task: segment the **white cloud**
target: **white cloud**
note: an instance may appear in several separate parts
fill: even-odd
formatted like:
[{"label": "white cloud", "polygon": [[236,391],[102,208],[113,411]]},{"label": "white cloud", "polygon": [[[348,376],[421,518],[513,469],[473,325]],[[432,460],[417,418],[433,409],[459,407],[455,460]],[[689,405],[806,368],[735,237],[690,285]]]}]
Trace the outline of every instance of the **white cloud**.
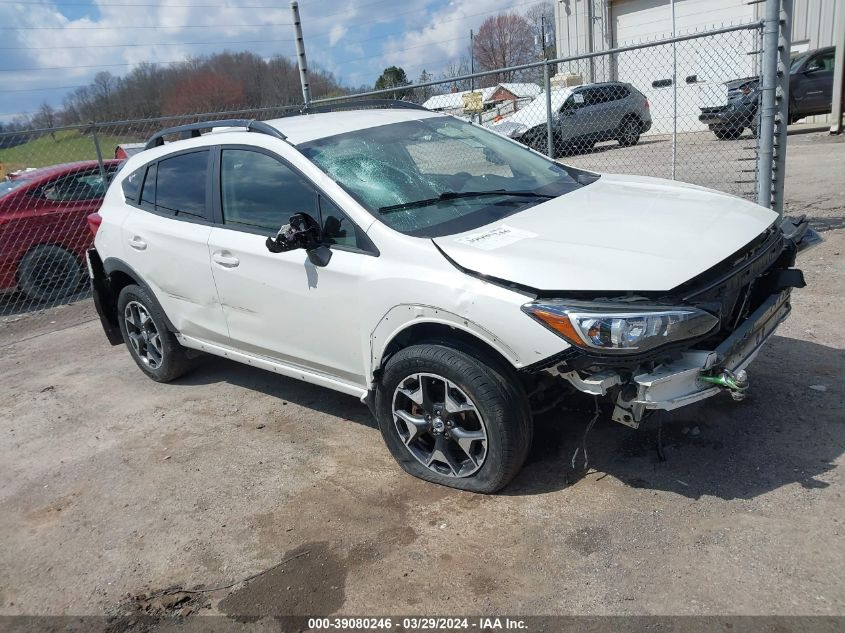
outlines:
[{"label": "white cloud", "polygon": [[347,33],[348,29],[344,25],[340,24],[336,24],[331,30],[329,36],[329,46],[335,46],[340,39]]},{"label": "white cloud", "polygon": [[443,70],[450,60],[456,60],[462,56],[469,56],[470,29],[477,30],[481,23],[490,16],[513,9],[518,11],[527,8],[519,3],[515,6],[514,0],[454,0],[447,6],[432,14],[423,26],[408,23],[409,30],[399,37],[389,39],[383,46],[384,58],[406,69],[410,76],[416,76],[424,67],[430,72]]}]

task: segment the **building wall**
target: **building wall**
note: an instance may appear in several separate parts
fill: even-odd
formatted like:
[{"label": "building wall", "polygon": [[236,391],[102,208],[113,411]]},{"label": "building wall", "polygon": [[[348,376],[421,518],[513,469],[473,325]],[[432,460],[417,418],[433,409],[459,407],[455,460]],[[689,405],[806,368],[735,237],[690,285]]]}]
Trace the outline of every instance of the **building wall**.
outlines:
[{"label": "building wall", "polygon": [[[671,37],[671,15],[670,0],[554,0],[557,50],[558,57],[564,58],[631,44],[636,42]],[[681,34],[761,19],[764,8],[763,2],[748,5],[748,0],[676,0],[676,33]],[[845,0],[793,0],[792,51],[801,52],[835,44],[835,28],[837,13],[845,10]],[[616,69],[603,58],[597,58],[593,63],[583,61],[559,65],[559,73],[571,72],[582,75],[585,82],[615,79]],[[623,18],[629,26],[632,20],[642,22],[638,40],[628,37],[621,41],[616,37],[617,23]],[[811,122],[826,122],[829,117],[825,115],[806,119]]]}]

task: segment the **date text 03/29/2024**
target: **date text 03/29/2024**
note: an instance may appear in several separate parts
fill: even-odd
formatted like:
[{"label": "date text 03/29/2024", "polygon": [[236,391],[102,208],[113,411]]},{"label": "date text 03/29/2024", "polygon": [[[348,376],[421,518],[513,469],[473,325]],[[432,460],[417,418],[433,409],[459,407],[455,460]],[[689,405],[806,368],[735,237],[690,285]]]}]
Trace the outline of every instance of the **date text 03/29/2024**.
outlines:
[{"label": "date text 03/29/2024", "polygon": [[502,630],[527,630],[527,623],[520,618],[480,617],[469,618],[463,617],[407,617],[399,619],[383,617],[383,618],[352,617],[350,618],[312,618],[308,620],[308,628],[312,630],[385,630],[396,629],[409,631],[416,630],[438,630],[442,631],[473,630],[483,631]]}]

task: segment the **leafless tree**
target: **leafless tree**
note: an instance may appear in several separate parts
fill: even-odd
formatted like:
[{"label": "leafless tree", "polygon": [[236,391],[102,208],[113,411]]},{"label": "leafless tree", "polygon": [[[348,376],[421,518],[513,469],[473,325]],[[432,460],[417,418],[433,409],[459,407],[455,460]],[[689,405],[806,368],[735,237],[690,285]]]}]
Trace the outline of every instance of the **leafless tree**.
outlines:
[{"label": "leafless tree", "polygon": [[57,116],[55,109],[44,100],[40,106],[37,112],[32,118],[32,125],[38,128],[49,129],[51,138],[56,142],[55,129]]},{"label": "leafless tree", "polygon": [[[539,56],[549,59],[556,57],[556,40],[554,16],[554,8],[551,2],[546,1],[530,6],[525,13],[525,17],[529,23],[535,45],[535,49],[539,52]],[[542,47],[542,43],[545,39],[545,51]],[[542,32],[545,27],[545,34]]]},{"label": "leafless tree", "polygon": [[450,61],[446,68],[442,74],[441,78],[450,82],[444,87],[457,91],[462,91],[470,88],[470,81],[466,80],[458,80],[455,78],[470,74],[470,64],[467,56],[462,56],[457,60]]},{"label": "leafless tree", "polygon": [[[431,86],[426,86],[415,89],[414,94],[414,99],[419,103],[423,103],[429,99],[435,92],[435,87]],[[433,74],[424,69],[423,68],[417,81],[418,84],[426,83],[434,80],[435,78]]]},{"label": "leafless tree", "polygon": [[[529,63],[537,59],[530,23],[526,18],[514,13],[503,13],[489,18],[484,21],[474,39],[473,52],[479,70],[492,70]],[[484,83],[492,85],[499,82],[515,80],[514,71],[504,71],[487,77]]]}]

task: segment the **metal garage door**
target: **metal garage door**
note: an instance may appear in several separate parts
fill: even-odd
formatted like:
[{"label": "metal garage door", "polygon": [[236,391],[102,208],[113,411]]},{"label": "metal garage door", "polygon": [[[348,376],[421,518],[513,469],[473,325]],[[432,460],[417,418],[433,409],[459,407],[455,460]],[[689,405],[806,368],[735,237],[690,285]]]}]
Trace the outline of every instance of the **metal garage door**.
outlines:
[{"label": "metal garage door", "polygon": [[[631,82],[649,98],[653,120],[652,134],[672,132],[673,94],[677,88],[678,131],[687,131],[706,129],[698,120],[700,107],[719,105],[726,100],[724,81],[753,75],[755,56],[747,54],[757,47],[754,39],[745,34],[730,33],[676,44],[675,49],[677,68],[677,86],[672,86],[673,68],[673,46],[661,46],[620,54],[615,62],[618,80]],[[613,0],[612,5],[613,36],[616,47],[672,37],[672,14],[669,0]],[[676,34],[681,35],[714,28],[754,21],[754,8],[745,0],[675,0]]]}]

